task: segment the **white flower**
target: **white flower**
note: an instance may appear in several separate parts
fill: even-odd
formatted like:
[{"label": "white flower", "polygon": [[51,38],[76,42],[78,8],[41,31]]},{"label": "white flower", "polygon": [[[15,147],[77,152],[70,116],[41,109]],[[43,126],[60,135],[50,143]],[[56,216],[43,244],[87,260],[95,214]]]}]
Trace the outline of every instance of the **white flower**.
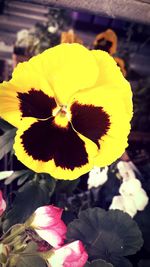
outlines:
[{"label": "white flower", "polygon": [[130,196],[125,196],[127,197],[122,196],[118,195],[120,196],[116,196],[112,199],[112,203],[109,208],[110,209],[114,209],[112,210],[118,209],[123,211],[127,213],[132,217],[134,217],[137,212],[137,209],[134,202],[133,198]]},{"label": "white flower", "polygon": [[131,196],[124,196],[126,197],[122,196],[124,205],[124,211],[130,215],[132,217],[134,217],[137,212],[137,210],[134,200],[135,199]]},{"label": "white flower", "polygon": [[134,217],[138,210],[144,210],[144,209],[148,202],[148,197],[142,186],[141,182],[136,178],[134,170],[135,171],[140,175],[140,173],[136,167],[131,161],[129,162],[120,161],[117,165],[117,167],[119,171],[120,176],[121,176],[123,181],[119,189],[120,196],[115,196],[112,200],[112,204],[110,205],[110,209],[118,209],[123,210],[123,211],[128,213],[131,217]]},{"label": "white flower", "polygon": [[88,184],[88,189],[91,189],[93,187],[97,187],[104,184],[107,181],[108,177],[107,173],[108,171],[108,167],[106,166],[105,168],[101,170],[99,167],[94,167],[89,173],[89,177],[87,182]]},{"label": "white flower", "polygon": [[138,179],[134,178],[135,179],[128,180],[123,182],[120,187],[119,192],[122,195],[132,195],[138,192],[141,188],[141,183]]},{"label": "white flower", "polygon": [[136,205],[137,210],[141,211],[144,210],[144,209],[148,203],[149,199],[144,189],[141,188],[137,193],[135,193],[133,197],[135,205]]},{"label": "white flower", "polygon": [[132,162],[119,161],[117,165],[117,167],[119,171],[119,173],[123,180],[128,180],[134,178],[136,178],[134,170],[136,170],[136,168]]}]

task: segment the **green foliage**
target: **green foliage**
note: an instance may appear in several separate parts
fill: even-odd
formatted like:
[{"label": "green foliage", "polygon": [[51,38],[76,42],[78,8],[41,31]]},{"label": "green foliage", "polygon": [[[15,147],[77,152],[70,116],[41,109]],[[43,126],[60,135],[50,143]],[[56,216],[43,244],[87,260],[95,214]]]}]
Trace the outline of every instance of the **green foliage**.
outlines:
[{"label": "green foliage", "polygon": [[38,255],[29,255],[24,254],[20,255],[19,259],[18,259],[16,264],[15,267],[31,267],[35,266],[42,267],[46,267],[47,265],[45,261]]},{"label": "green foliage", "polygon": [[88,261],[84,267],[113,267],[113,265],[109,263],[105,262],[107,261],[101,260],[97,260],[93,261],[91,263],[89,262]]},{"label": "green foliage", "polygon": [[14,138],[16,133],[16,129],[14,128],[10,130],[7,130],[0,138],[0,159],[2,159],[8,152],[12,151],[13,144],[14,142]]},{"label": "green foliage", "polygon": [[139,226],[142,232],[144,241],[144,249],[149,252],[150,252],[150,204],[148,204],[144,211],[137,213],[137,216],[136,214],[135,219]]},{"label": "green foliage", "polygon": [[46,267],[47,265],[44,259],[40,257],[38,253],[37,252],[37,247],[36,243],[32,242],[30,242],[27,246],[25,250],[20,254],[16,264],[15,267],[35,267],[33,266],[42,267]]},{"label": "green foliage", "polygon": [[3,133],[0,137],[0,160],[8,153],[11,151],[12,151],[13,143],[14,143],[14,139],[16,132],[16,128],[14,127],[10,124],[1,118],[0,119],[0,129]]},{"label": "green foliage", "polygon": [[8,177],[5,181],[5,185],[9,185],[11,183],[16,179],[18,179],[17,185],[18,184],[19,186],[22,185],[31,175],[33,178],[34,172],[28,169],[26,170],[14,171],[12,175]]},{"label": "green foliage", "polygon": [[75,240],[81,240],[84,244],[86,248],[90,260],[102,259],[115,265],[115,267],[126,266],[132,266],[129,261],[122,257],[129,255],[135,254],[139,250],[143,244],[143,240],[139,229],[135,221],[127,214],[123,212],[118,210],[114,210],[106,211],[102,209],[98,208],[90,208],[79,213],[78,219],[76,219],[68,225],[67,238],[69,242]]},{"label": "green foliage", "polygon": [[16,196],[11,209],[9,210],[4,219],[5,219],[3,223],[3,227],[5,231],[11,227],[13,225],[17,223],[23,223],[38,207],[43,206],[49,204],[50,200],[50,198],[54,190],[55,186],[55,180],[50,177],[50,175],[46,174],[36,174],[33,180],[29,181],[22,186],[18,191],[16,194]]},{"label": "green foliage", "polygon": [[0,119],[0,128],[3,132],[16,128],[10,124],[6,121],[1,118]]},{"label": "green foliage", "polygon": [[67,180],[57,181],[57,185],[55,191],[56,194],[61,194],[59,193],[63,194],[64,193],[68,195],[68,196],[71,195],[76,188],[80,181],[80,179],[78,179],[71,181]]}]

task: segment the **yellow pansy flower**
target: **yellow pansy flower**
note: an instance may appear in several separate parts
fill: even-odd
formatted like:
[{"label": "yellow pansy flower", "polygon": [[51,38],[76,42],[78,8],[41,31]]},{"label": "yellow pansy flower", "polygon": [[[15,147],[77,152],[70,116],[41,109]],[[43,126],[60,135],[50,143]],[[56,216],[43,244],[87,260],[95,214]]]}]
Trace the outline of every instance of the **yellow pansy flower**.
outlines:
[{"label": "yellow pansy flower", "polygon": [[62,44],[51,48],[23,63],[18,64],[13,73],[11,80],[0,85],[0,116],[16,127],[18,128],[15,139],[14,148],[17,158],[25,165],[36,172],[44,172],[49,173],[54,177],[60,179],[74,179],[91,170],[93,166],[104,166],[110,164],[122,155],[127,145],[127,139],[130,129],[130,122],[132,115],[132,95],[129,83],[124,78],[112,57],[107,53],[103,51],[90,51],[80,44]]}]

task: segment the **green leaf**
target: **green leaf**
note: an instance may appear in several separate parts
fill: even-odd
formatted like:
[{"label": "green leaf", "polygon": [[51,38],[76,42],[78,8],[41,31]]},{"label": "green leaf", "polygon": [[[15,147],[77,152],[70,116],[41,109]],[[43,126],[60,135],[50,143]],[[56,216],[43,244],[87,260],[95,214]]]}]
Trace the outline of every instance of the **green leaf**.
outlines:
[{"label": "green leaf", "polygon": [[[14,171],[12,175],[8,177],[5,181],[5,185],[7,185],[14,181],[15,179],[20,178],[21,179],[22,177],[22,179],[26,177],[28,178],[29,176],[34,174],[34,172],[28,169],[26,170]],[[19,183],[18,185],[20,185]]]},{"label": "green leaf", "polygon": [[32,252],[36,253],[38,248],[37,242],[36,244],[34,241],[32,241],[28,243],[24,251],[26,253],[32,253]]},{"label": "green leaf", "polygon": [[84,267],[113,267],[113,265],[103,260],[94,260],[96,261],[89,262],[88,261]]},{"label": "green leaf", "polygon": [[42,258],[38,255],[30,255],[22,254],[19,258],[17,262],[15,267],[37,267],[35,266],[40,267],[47,267],[47,265],[43,258]]},{"label": "green leaf", "polygon": [[48,189],[49,193],[49,197],[51,197],[51,196],[54,192],[56,185],[56,179],[55,179],[48,174],[46,173],[39,173],[41,174],[37,174],[35,175],[40,176],[40,184],[41,188],[45,189],[44,188],[46,187]]},{"label": "green leaf", "polygon": [[135,217],[136,222],[138,223],[139,227],[141,230],[143,235],[144,243],[144,249],[148,251],[149,253],[150,251],[150,202],[142,212],[138,212]]},{"label": "green leaf", "polygon": [[9,130],[4,133],[0,138],[0,158],[1,160],[4,156],[6,154],[11,151],[13,146],[15,134],[16,134],[16,128]]},{"label": "green leaf", "polygon": [[26,170],[26,173],[24,170],[24,173],[20,176],[15,178],[18,178],[17,185],[20,186],[26,182],[24,181],[26,181],[31,178],[31,175],[32,177],[34,172],[30,170]]},{"label": "green leaf", "polygon": [[28,243],[26,248],[25,249],[20,255],[16,265],[16,267],[35,267],[33,266],[42,267],[46,267],[47,265],[44,259],[39,256],[38,253],[37,249],[38,247],[36,243],[31,241],[31,242]]},{"label": "green leaf", "polygon": [[130,261],[126,258],[124,257],[120,257],[120,260],[115,263],[115,267],[121,267],[119,266],[124,267],[133,267],[133,266]]},{"label": "green leaf", "polygon": [[121,257],[128,255],[134,254],[140,249],[143,244],[143,240],[139,229],[135,221],[127,214],[121,211],[117,210],[112,210],[106,211],[102,209],[98,208],[90,208],[79,213],[79,218],[70,223],[68,226],[67,238],[69,242],[75,240],[81,240],[85,246],[89,256],[89,260],[102,259],[112,263],[116,267]]},{"label": "green leaf", "polygon": [[23,185],[19,190],[16,195],[16,197],[13,203],[12,208],[6,215],[5,218],[3,225],[3,229],[6,231],[8,229],[13,225],[17,223],[23,223],[38,207],[43,206],[49,204],[50,198],[50,185],[48,188],[46,181],[44,183],[42,179],[42,181],[30,181]]},{"label": "green leaf", "polygon": [[6,121],[1,118],[0,119],[0,128],[3,132],[16,128],[10,124]]},{"label": "green leaf", "polygon": [[79,177],[78,179],[72,181],[68,180],[57,181],[55,193],[56,192],[57,194],[64,193],[68,195],[71,195],[72,193],[76,188],[80,181]]}]

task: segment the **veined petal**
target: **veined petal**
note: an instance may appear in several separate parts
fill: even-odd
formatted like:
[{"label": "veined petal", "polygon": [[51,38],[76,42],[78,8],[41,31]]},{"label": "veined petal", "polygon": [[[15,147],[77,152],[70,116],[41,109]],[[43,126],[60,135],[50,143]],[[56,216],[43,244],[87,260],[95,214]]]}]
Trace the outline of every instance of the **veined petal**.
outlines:
[{"label": "veined petal", "polygon": [[13,77],[12,82],[18,85],[23,84],[27,88],[31,87],[38,88],[41,81],[41,76],[47,82],[49,86],[44,86],[43,89],[46,94],[49,94],[49,87],[53,89],[53,93],[59,104],[66,104],[71,96],[76,92],[81,89],[85,89],[90,87],[94,85],[98,77],[99,72],[99,68],[96,60],[92,53],[87,49],[83,46],[79,44],[62,44],[55,47],[46,50],[39,55],[32,57],[28,62],[20,63],[16,68],[13,73]]},{"label": "veined petal", "polygon": [[0,84],[0,115],[3,119],[7,121],[11,124],[16,127],[18,127],[21,120],[21,113],[19,109],[19,100],[18,102],[16,91],[17,93],[17,87],[13,85],[9,82],[2,82],[4,83]]},{"label": "veined petal", "polygon": [[20,161],[28,167],[37,172],[43,172],[50,173],[54,177],[60,179],[75,179],[87,172],[93,167],[93,159],[97,154],[97,147],[92,141],[78,133],[73,130],[70,124],[65,128],[57,127],[53,122],[53,117],[45,121],[39,121],[35,119],[31,118],[23,118],[22,123],[18,131],[15,139],[15,143],[14,147],[16,155]]},{"label": "veined petal", "polygon": [[96,60],[92,53],[82,45],[75,43],[77,44],[62,44],[50,49],[49,49],[42,53],[39,59],[41,62],[41,68],[45,71],[45,75],[48,82],[52,85],[57,98],[61,104],[67,104],[71,96],[76,92],[81,89],[86,89],[94,85],[98,77],[99,72],[99,68]]},{"label": "veined petal", "polygon": [[19,63],[12,73],[12,78],[10,81],[12,84],[18,87],[20,92],[28,92],[31,88],[35,88],[38,90],[42,90],[45,94],[49,96],[49,97],[54,96],[54,94],[50,85],[46,79],[45,76],[45,69],[44,71],[41,67],[41,63],[40,59],[41,55],[40,55],[32,57],[28,62]]},{"label": "veined petal", "polygon": [[[130,126],[129,113],[127,114],[123,99],[122,92],[119,88],[113,86],[98,87],[93,89],[86,90],[86,93],[82,91],[74,96],[72,100],[72,104],[70,108],[72,115],[72,123],[74,127],[77,131],[90,139],[98,145],[99,151],[98,156],[94,159],[95,163],[95,166],[105,166],[110,164],[122,155],[127,145],[127,135],[129,134]],[[76,104],[79,108],[74,108]],[[131,119],[132,114],[131,112],[130,119]]]},{"label": "veined petal", "polygon": [[1,101],[0,110],[0,114],[2,118],[8,121],[8,122],[18,128],[23,117],[33,117],[43,119],[47,118],[51,116],[52,116],[52,110],[56,107],[56,103],[51,90],[50,89],[48,94],[52,96],[50,97],[42,91],[44,87],[44,82],[41,90],[40,87],[36,88],[32,87],[26,88],[24,86],[24,90],[20,84],[20,87],[16,86],[14,80],[9,81],[11,82],[5,82],[0,85],[0,97]]}]

